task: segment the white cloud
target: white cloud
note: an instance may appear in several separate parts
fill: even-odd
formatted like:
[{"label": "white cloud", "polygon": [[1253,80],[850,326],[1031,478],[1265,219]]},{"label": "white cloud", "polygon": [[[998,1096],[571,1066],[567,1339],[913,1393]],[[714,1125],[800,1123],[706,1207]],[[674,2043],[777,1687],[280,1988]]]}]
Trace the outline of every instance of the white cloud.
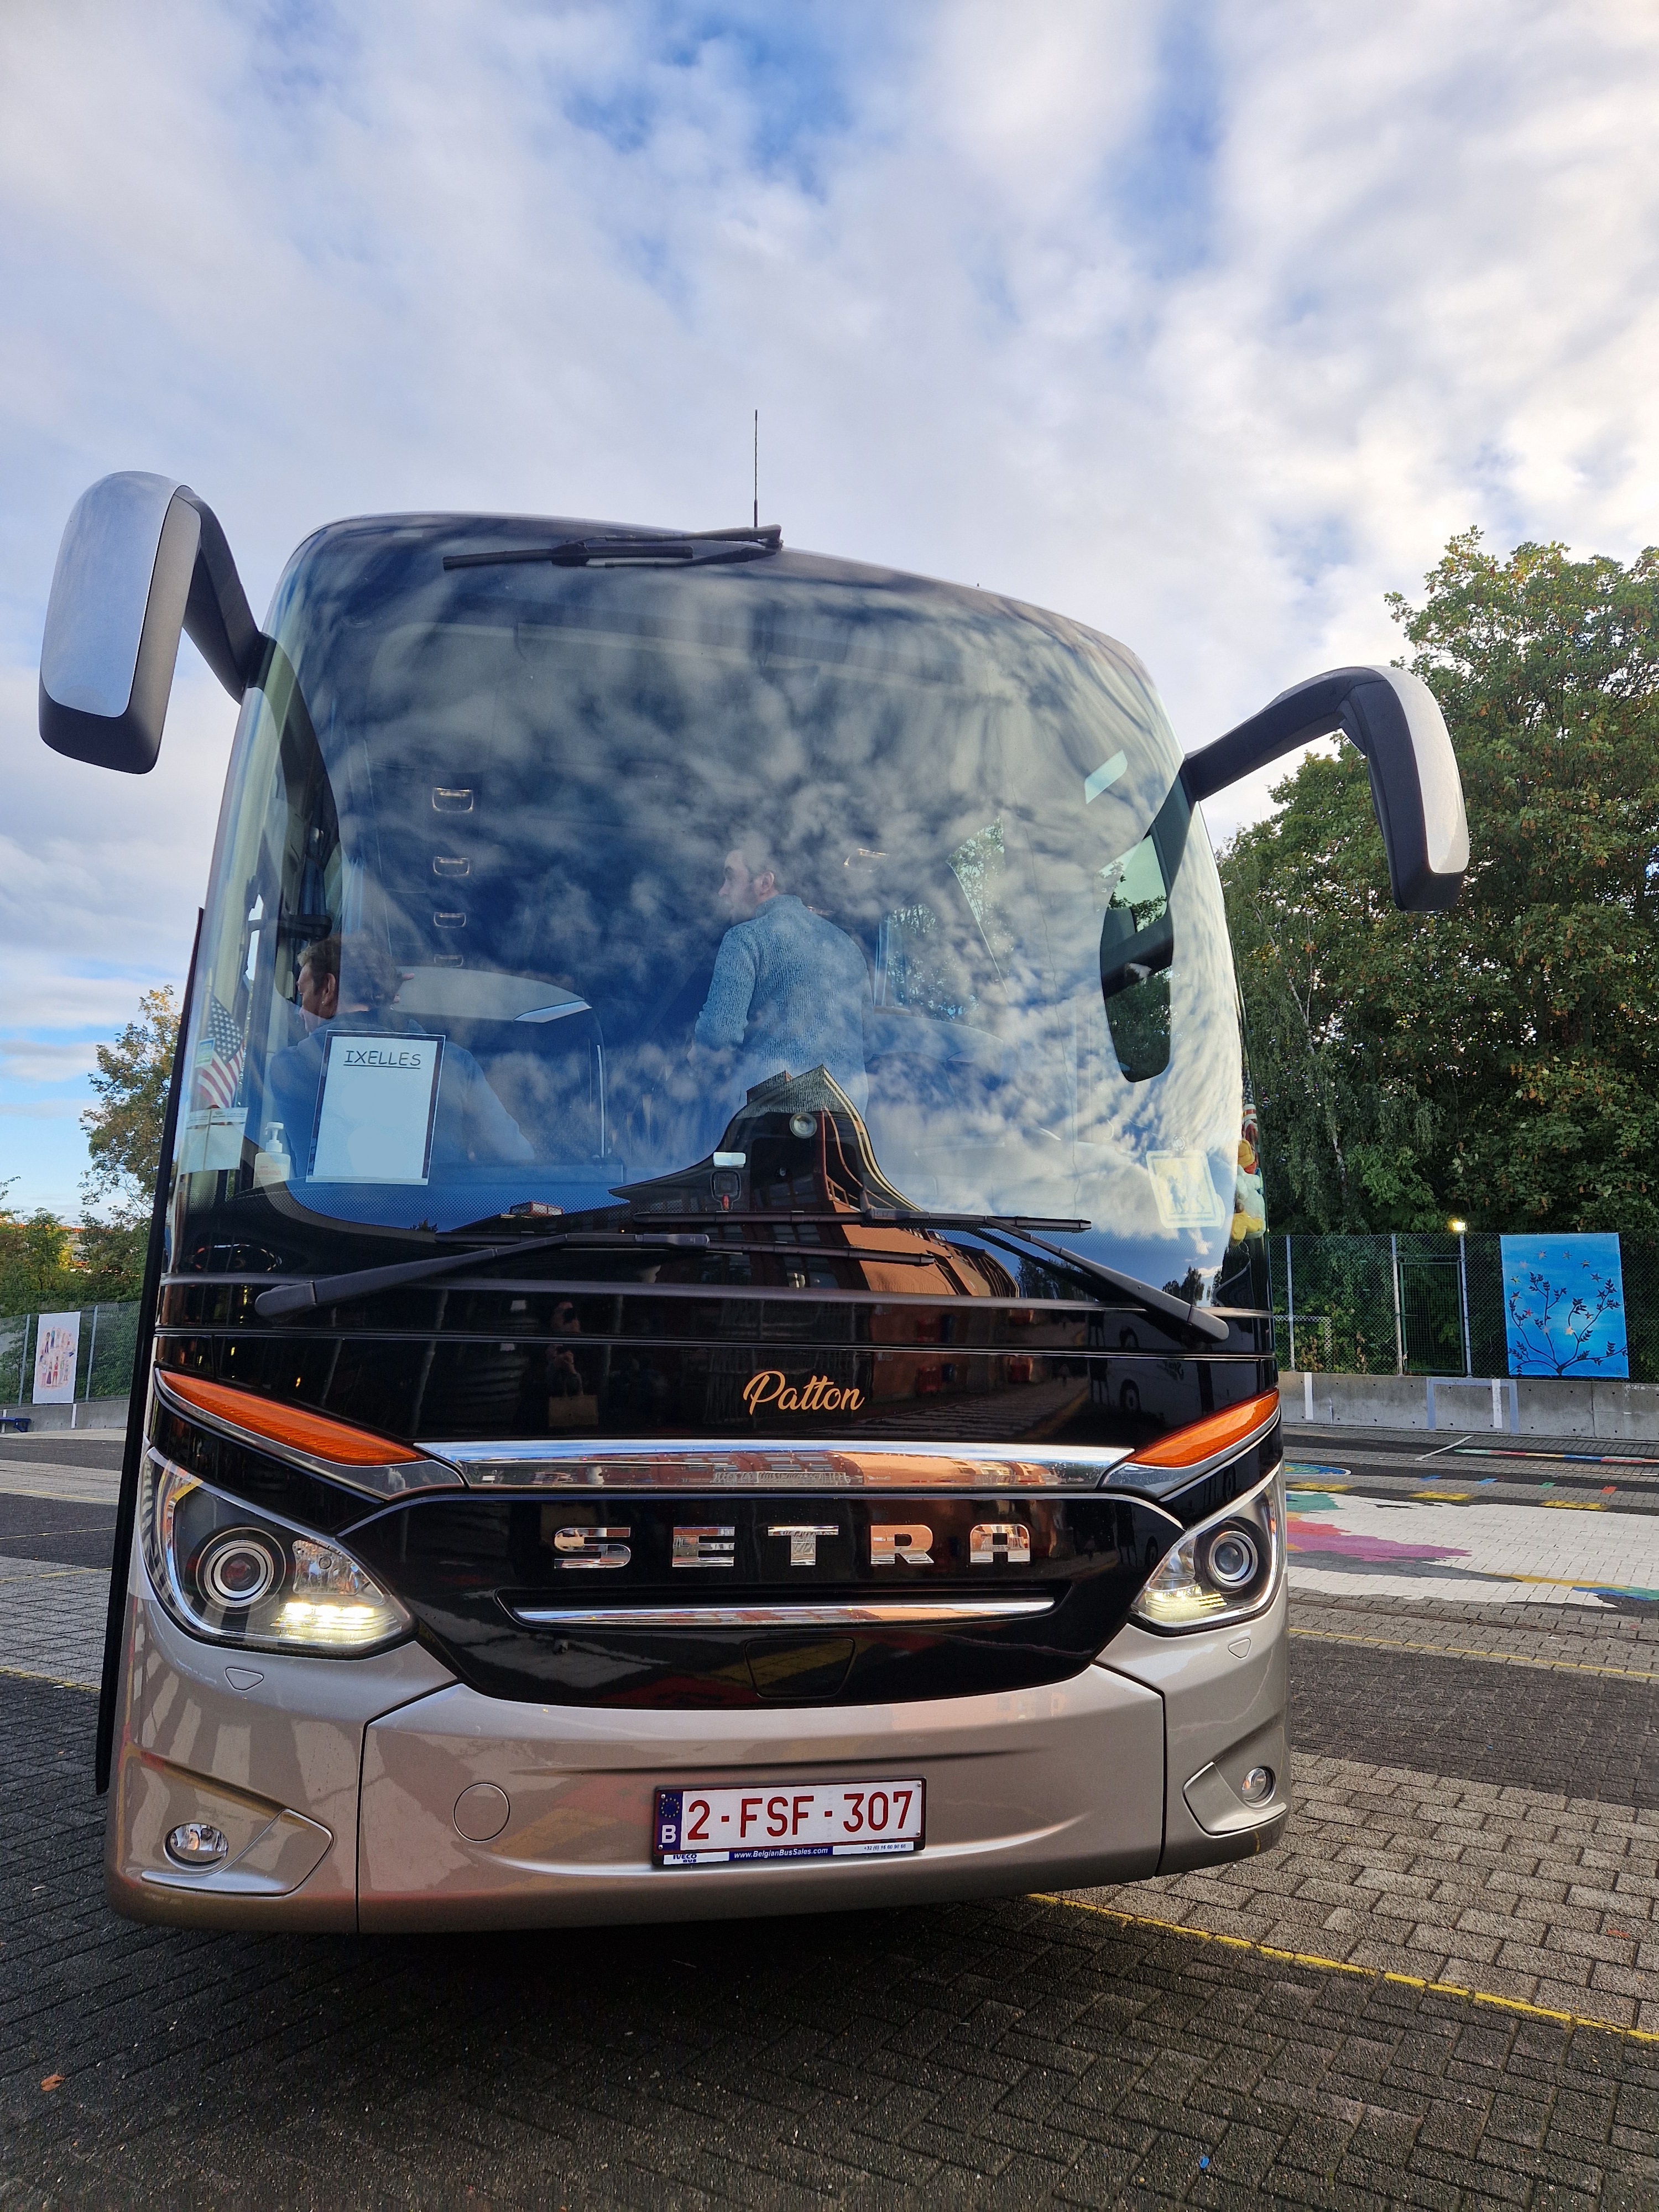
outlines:
[{"label": "white cloud", "polygon": [[[186,650],[161,766],[134,781],[57,761],[33,738],[33,656],[57,537],[75,495],[106,468],[149,465],[185,476],[219,508],[260,609],[292,544],[337,514],[445,504],[713,524],[747,510],[750,408],[763,409],[763,504],[794,542],[950,575],[1048,604],[1127,637],[1152,665],[1188,743],[1200,743],[1304,673],[1400,649],[1381,594],[1415,587],[1451,532],[1479,522],[1500,545],[1532,535],[1628,556],[1650,535],[1659,474],[1659,410],[1649,370],[1659,334],[1659,180],[1647,152],[1659,74],[1659,21],[1645,6],[1413,0],[1382,13],[1285,0],[1236,11],[1070,1],[794,9],[384,0],[340,12],[180,0],[163,11],[68,4],[0,15],[0,445],[9,495],[0,517],[0,1024],[15,1031],[118,1025],[148,982],[179,975],[205,871],[232,710]],[[1206,809],[1217,832],[1262,809],[1275,769]]]}]

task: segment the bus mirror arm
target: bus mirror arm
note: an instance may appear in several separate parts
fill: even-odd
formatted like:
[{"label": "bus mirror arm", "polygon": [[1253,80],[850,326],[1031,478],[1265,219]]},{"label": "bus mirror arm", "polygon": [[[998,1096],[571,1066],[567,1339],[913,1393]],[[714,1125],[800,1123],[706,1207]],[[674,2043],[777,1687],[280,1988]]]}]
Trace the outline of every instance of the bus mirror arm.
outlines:
[{"label": "bus mirror arm", "polygon": [[68,757],[129,773],[148,773],[158,756],[180,635],[188,634],[222,684],[239,702],[260,668],[267,643],[254,621],[222,528],[212,511],[189,487],[160,476],[129,471],[100,479],[76,504],[60,545],[47,611],[40,674],[39,723],[44,742]]},{"label": "bus mirror arm", "polygon": [[1310,741],[1341,732],[1366,757],[1374,806],[1386,851],[1394,902],[1402,911],[1441,912],[1454,904],[1469,860],[1468,826],[1455,757],[1439,705],[1423,680],[1401,668],[1351,666],[1328,672],[1283,692],[1260,712],[1185,760],[1182,778],[1194,804]]}]

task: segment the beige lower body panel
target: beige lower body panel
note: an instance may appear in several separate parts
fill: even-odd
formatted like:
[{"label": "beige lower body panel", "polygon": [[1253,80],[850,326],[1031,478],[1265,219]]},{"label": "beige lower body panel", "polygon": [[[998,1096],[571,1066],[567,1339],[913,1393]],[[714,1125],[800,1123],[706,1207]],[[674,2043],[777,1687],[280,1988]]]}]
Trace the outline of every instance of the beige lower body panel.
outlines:
[{"label": "beige lower body panel", "polygon": [[[1155,1691],[1093,1666],[1066,1682],[1027,1691],[895,1706],[705,1713],[526,1705],[491,1699],[458,1684],[373,1723],[366,1737],[361,1818],[360,1923],[366,1931],[690,1919],[866,1907],[1133,1880],[1155,1872],[1162,1844],[1164,1769],[1163,1703]],[[921,1777],[927,1784],[926,1849],[909,1857],[659,1869],[649,1858],[655,1788]],[[468,1840],[457,1828],[457,1800],[483,1784],[503,1793],[508,1809],[501,1832],[485,1842]]]},{"label": "beige lower body panel", "polygon": [[[1158,1692],[1164,1710],[1166,1753],[1164,1848],[1158,1871],[1168,1875],[1253,1855],[1273,1847],[1283,1835],[1291,1807],[1287,1726],[1288,1598],[1283,1579],[1272,1603],[1248,1623],[1178,1635],[1158,1635],[1132,1623],[1119,1632],[1097,1662]],[[1258,1804],[1247,1805],[1240,1790],[1246,1774],[1261,1766],[1273,1776],[1273,1794]]]}]

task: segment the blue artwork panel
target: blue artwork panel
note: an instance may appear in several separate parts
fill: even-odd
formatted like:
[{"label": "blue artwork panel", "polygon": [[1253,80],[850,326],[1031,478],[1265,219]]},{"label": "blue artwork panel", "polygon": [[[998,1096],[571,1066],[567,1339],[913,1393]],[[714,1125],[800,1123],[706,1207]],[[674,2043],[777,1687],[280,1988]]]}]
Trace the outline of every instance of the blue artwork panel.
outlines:
[{"label": "blue artwork panel", "polygon": [[1627,1379],[1629,1369],[1619,1237],[1609,1233],[1501,1237],[1501,1252],[1510,1375]]}]

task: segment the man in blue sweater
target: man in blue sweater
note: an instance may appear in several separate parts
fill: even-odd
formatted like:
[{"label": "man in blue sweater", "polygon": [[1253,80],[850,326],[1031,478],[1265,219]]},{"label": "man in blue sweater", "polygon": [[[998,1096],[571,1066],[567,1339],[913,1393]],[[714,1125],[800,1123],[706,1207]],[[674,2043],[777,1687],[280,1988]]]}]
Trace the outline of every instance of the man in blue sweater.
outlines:
[{"label": "man in blue sweater", "polygon": [[864,1011],[870,996],[866,957],[852,938],[781,887],[776,860],[762,839],[745,836],[726,855],[716,902],[731,921],[716,957],[707,998],[695,1025],[696,1043],[711,1050],[735,1051],[738,1088],[744,1092],[783,1070],[797,1075],[822,1064],[862,1112],[867,1097],[863,1038]]}]

